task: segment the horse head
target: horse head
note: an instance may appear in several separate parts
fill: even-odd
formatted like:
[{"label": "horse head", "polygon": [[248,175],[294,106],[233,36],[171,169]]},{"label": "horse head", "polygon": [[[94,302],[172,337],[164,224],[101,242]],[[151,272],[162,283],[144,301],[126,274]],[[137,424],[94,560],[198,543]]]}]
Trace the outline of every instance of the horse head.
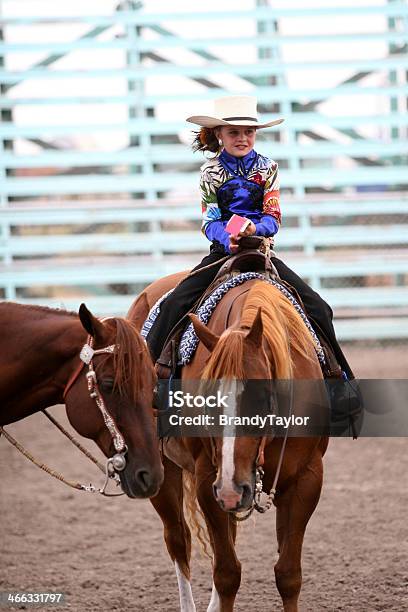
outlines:
[{"label": "horse head", "polygon": [[[155,380],[154,369],[145,343],[136,329],[129,321],[118,317],[99,320],[82,304],[79,311],[80,322],[88,334],[88,340],[81,353],[82,362],[78,361],[78,366],[66,387],[65,400],[68,418],[78,433],[95,441],[106,456],[113,459],[110,465],[119,475],[123,490],[129,497],[137,498],[151,497],[157,493],[163,479],[163,471],[160,457],[152,407],[152,397]],[[85,367],[86,377],[82,374],[85,363]]]},{"label": "horse head", "polygon": [[212,438],[213,452],[216,457],[217,476],[213,486],[214,496],[223,510],[230,511],[239,511],[247,508],[253,503],[256,469],[263,443],[261,435],[237,435],[237,417],[254,414],[268,401],[269,383],[271,376],[270,363],[263,342],[263,325],[261,308],[258,309],[251,325],[227,329],[221,336],[217,336],[194,315],[190,315],[198,337],[211,354],[202,375],[203,379],[219,381],[223,396],[229,396],[228,407],[224,409],[225,423],[222,437]]}]

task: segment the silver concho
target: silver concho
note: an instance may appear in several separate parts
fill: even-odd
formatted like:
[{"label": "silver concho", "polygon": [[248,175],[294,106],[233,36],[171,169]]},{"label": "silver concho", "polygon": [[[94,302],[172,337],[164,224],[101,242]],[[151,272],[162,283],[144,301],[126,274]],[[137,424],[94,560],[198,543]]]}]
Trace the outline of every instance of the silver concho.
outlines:
[{"label": "silver concho", "polygon": [[115,471],[119,471],[119,472],[124,470],[126,466],[126,460],[123,454],[115,454],[112,458],[112,463],[115,470]]},{"label": "silver concho", "polygon": [[107,468],[109,476],[112,477],[115,473],[120,472],[124,470],[126,466],[126,459],[123,453],[117,453],[112,457],[107,460]]},{"label": "silver concho", "polygon": [[80,358],[85,364],[89,364],[91,361],[94,354],[94,350],[92,348],[89,344],[85,344],[81,350],[80,354]]}]

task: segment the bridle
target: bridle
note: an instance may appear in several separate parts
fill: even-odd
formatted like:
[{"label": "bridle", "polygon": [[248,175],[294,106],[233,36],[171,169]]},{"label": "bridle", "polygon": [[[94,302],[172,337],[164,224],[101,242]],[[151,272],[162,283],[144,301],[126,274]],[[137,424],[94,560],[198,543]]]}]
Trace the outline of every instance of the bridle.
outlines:
[{"label": "bridle", "polygon": [[106,347],[98,349],[93,349],[93,337],[89,335],[86,344],[83,346],[79,355],[81,362],[68,381],[64,389],[63,398],[65,400],[67,394],[80,375],[85,365],[88,365],[88,372],[86,373],[87,385],[90,396],[95,402],[102,415],[105,424],[111,436],[116,452],[112,457],[108,458],[107,462],[106,471],[107,479],[112,476],[115,472],[120,472],[124,470],[126,466],[126,454],[128,450],[124,438],[119,429],[114,419],[107,409],[105,405],[103,397],[99,389],[96,373],[93,362],[94,355],[104,354],[113,354],[118,345],[110,345]]},{"label": "bridle", "polygon": [[[284,455],[289,434],[289,427],[287,427],[284,436],[282,440],[282,444],[272,486],[264,505],[261,504],[261,497],[263,490],[263,483],[264,471],[263,467],[264,461],[264,453],[268,438],[271,442],[274,436],[262,436],[259,443],[257,455],[255,462],[255,481],[254,492],[251,505],[245,512],[232,512],[234,522],[241,522],[247,520],[255,510],[262,514],[271,508],[274,502],[277,491],[277,485],[282,466]],[[218,465],[217,460],[217,451],[215,439],[211,435],[210,439],[211,455],[212,465],[217,469]],[[290,387],[289,417],[293,414],[294,393],[292,383]]]},{"label": "bridle", "polygon": [[123,471],[126,466],[126,454],[128,450],[123,437],[113,417],[109,414],[99,389],[96,373],[93,363],[93,356],[103,354],[113,354],[118,345],[114,344],[103,348],[94,350],[92,346],[93,338],[89,335],[86,343],[82,348],[79,355],[81,362],[68,380],[63,393],[64,400],[86,365],[88,365],[88,371],[86,375],[88,390],[91,398],[94,399],[101,413],[112,439],[116,452],[112,457],[108,458],[105,467],[60,424],[45,409],[41,410],[53,424],[85,455],[105,474],[105,481],[102,488],[97,488],[92,484],[86,485],[66,479],[63,475],[51,469],[42,462],[38,460],[8,433],[4,428],[0,426],[0,431],[11,444],[38,467],[65,484],[75,489],[82,490],[93,493],[97,492],[105,496],[112,497],[125,494],[123,493],[107,493],[106,490],[110,479],[115,480],[116,484],[120,484],[119,472]]},{"label": "bridle", "polygon": [[[277,491],[277,486],[283,462],[287,442],[289,434],[289,426],[285,429],[285,434],[283,438],[277,466],[272,486],[269,493],[266,501],[264,505],[261,504],[261,496],[263,489],[263,480],[264,472],[263,468],[264,456],[264,450],[267,438],[265,436],[261,438],[256,463],[256,477],[254,491],[254,495],[251,507],[245,513],[235,513],[234,518],[236,522],[242,522],[249,518],[254,510],[262,514],[271,508],[274,502]],[[294,392],[292,381],[290,385],[289,406],[289,417],[293,414]]]},{"label": "bridle", "polygon": [[[267,441],[273,439],[269,436],[261,436],[258,448],[257,457],[255,461],[255,482],[253,498],[250,508],[243,513],[233,512],[233,521],[240,522],[247,520],[252,514],[254,510],[260,513],[265,513],[272,505],[276,492],[276,486],[280,471],[286,441],[281,450],[281,455],[278,468],[275,475],[274,484],[268,496],[268,500],[264,506],[261,505],[261,495],[263,491],[264,463],[264,452]],[[216,442],[213,436],[210,437],[211,459],[213,467],[218,468]]]}]

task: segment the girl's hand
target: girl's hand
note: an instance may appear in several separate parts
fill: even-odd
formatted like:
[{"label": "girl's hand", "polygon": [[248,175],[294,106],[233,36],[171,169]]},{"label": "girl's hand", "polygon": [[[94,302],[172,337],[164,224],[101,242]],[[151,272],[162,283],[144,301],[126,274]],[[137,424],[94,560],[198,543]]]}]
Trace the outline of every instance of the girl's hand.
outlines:
[{"label": "girl's hand", "polygon": [[230,235],[229,242],[229,243],[230,252],[233,254],[237,252],[239,247],[239,243],[240,237],[236,235]]},{"label": "girl's hand", "polygon": [[256,227],[252,220],[245,230],[237,235],[230,234],[230,244],[229,242],[230,252],[233,254],[237,252],[239,247],[240,239],[245,236],[255,235],[256,231]]},{"label": "girl's hand", "polygon": [[256,228],[255,224],[251,221],[250,223],[243,232],[241,232],[237,235],[240,237],[254,235],[256,232]]}]

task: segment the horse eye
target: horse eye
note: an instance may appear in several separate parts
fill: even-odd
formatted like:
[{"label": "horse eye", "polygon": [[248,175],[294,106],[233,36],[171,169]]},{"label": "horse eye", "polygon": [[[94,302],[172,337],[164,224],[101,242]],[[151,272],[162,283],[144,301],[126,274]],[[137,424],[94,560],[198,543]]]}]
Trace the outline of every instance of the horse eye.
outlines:
[{"label": "horse eye", "polygon": [[104,391],[108,393],[112,393],[113,391],[114,383],[113,379],[105,379],[101,381],[100,386],[101,390]]}]

